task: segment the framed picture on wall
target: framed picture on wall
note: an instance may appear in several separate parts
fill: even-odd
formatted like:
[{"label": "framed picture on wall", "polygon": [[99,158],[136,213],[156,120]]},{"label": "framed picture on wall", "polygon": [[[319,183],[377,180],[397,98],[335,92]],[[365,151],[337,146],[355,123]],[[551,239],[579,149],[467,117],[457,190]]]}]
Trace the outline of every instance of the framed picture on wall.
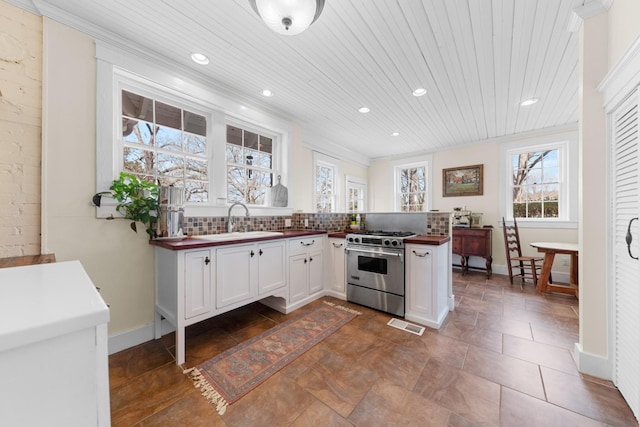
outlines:
[{"label": "framed picture on wall", "polygon": [[483,195],[483,164],[443,169],[443,197],[466,196],[472,196]]}]

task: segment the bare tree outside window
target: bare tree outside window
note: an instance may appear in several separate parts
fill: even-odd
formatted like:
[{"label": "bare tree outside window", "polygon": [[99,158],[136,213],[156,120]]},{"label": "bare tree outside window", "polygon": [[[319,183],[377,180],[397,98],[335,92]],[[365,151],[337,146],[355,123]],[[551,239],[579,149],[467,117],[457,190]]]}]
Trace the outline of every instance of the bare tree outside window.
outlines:
[{"label": "bare tree outside window", "polygon": [[185,188],[185,201],[190,202],[206,202],[208,198],[208,172],[206,122],[206,117],[146,97],[122,90],[122,118],[123,168],[125,172],[136,174],[139,178],[165,186],[173,186]]},{"label": "bare tree outside window", "polygon": [[335,173],[334,168],[328,165],[318,164],[316,167],[316,212],[321,213],[335,212]]},{"label": "bare tree outside window", "polygon": [[402,212],[421,211],[426,210],[426,195],[427,188],[426,167],[420,167],[400,168],[399,172],[400,190],[399,194],[400,198],[400,209]]},{"label": "bare tree outside window", "polygon": [[552,150],[538,151],[513,155],[512,162],[513,192],[512,196],[513,216],[517,218],[559,218],[560,183],[559,178],[559,165],[558,161],[559,149]]},{"label": "bare tree outside window", "polygon": [[227,199],[229,203],[240,202],[252,205],[267,205],[267,189],[273,187],[273,139],[268,137],[233,126],[228,125],[226,150],[227,164]]}]

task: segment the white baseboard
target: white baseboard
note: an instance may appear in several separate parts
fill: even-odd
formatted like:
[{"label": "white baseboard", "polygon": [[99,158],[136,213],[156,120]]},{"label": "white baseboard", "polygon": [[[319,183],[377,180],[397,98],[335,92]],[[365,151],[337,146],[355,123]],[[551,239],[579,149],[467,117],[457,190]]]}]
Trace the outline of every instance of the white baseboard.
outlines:
[{"label": "white baseboard", "polygon": [[582,373],[607,380],[612,380],[613,377],[612,372],[612,362],[606,357],[586,352],[584,352],[580,343],[575,343],[574,350],[574,356],[578,369]]},{"label": "white baseboard", "polygon": [[[569,283],[570,278],[568,272],[560,272],[552,271],[552,277],[555,282],[562,283]],[[508,276],[508,269],[506,265],[502,265],[492,264],[492,273],[495,274]],[[480,269],[481,267],[483,270],[485,266],[484,263],[479,264],[479,263],[470,262],[471,271],[482,271],[480,270],[476,270],[476,268]],[[456,270],[460,270],[460,267],[454,266],[453,269]]]},{"label": "white baseboard", "polygon": [[[109,356],[110,355],[154,339],[154,323],[152,322],[138,328],[122,332],[109,336],[108,349]],[[175,327],[165,320],[167,319],[163,319],[161,324],[162,330],[162,335],[175,331]]]}]

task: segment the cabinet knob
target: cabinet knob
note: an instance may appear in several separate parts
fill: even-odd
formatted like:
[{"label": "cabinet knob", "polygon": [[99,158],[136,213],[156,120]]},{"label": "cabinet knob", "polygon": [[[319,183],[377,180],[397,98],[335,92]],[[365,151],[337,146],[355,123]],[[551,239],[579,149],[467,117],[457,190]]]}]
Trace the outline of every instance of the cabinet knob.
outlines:
[{"label": "cabinet knob", "polygon": [[252,257],[254,257],[255,254],[253,250],[251,250],[250,255]]},{"label": "cabinet knob", "polygon": [[305,257],[304,262],[306,264],[308,262],[306,258]]},{"label": "cabinet knob", "polygon": [[312,262],[313,260],[314,259],[310,257],[309,260],[309,262]]},{"label": "cabinet knob", "polygon": [[210,258],[207,256],[206,256],[204,261],[205,263],[205,265],[209,265],[210,261]]},{"label": "cabinet knob", "polygon": [[259,251],[259,255],[262,256],[263,255],[263,251],[261,248]]}]

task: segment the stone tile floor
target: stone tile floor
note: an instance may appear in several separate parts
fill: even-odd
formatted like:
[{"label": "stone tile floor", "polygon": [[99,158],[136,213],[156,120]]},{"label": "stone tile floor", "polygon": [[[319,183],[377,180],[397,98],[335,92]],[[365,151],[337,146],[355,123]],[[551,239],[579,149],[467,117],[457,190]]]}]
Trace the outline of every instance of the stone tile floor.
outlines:
[{"label": "stone tile floor", "polygon": [[[578,341],[578,301],[571,297],[536,294],[532,285],[510,285],[507,277],[495,275],[489,281],[480,272],[464,275],[454,272],[455,311],[451,312],[440,330],[427,329],[421,337],[386,326],[390,315],[330,298],[325,299],[358,309],[363,313],[235,403],[220,417],[173,361],[173,334],[109,356],[112,420],[114,426],[472,426],[639,426],[632,413],[612,383],[580,374],[577,370],[572,356],[573,344]],[[192,326],[187,330],[187,367],[193,366],[305,310],[308,306],[287,316],[255,303]]]}]

